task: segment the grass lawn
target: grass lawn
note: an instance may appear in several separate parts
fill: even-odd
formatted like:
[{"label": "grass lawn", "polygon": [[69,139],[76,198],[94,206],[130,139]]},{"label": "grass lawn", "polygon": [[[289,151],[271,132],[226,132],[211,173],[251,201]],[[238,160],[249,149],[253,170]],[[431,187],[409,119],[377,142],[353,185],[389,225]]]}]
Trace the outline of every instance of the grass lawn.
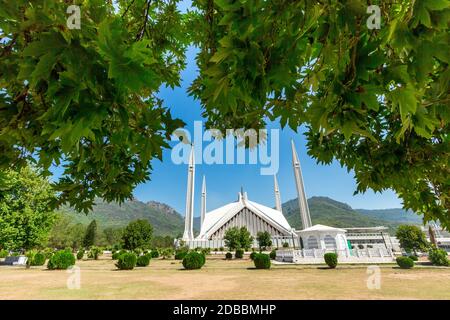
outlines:
[{"label": "grass lawn", "polygon": [[69,290],[66,284],[71,275],[66,271],[50,271],[41,266],[32,268],[0,266],[0,299],[450,299],[450,268],[419,267],[409,270],[399,269],[391,265],[381,267],[381,289],[368,290],[366,283],[368,276],[366,266],[340,266],[333,270],[318,266],[302,266],[282,265],[274,266],[269,270],[253,270],[253,262],[248,259],[227,261],[219,257],[208,256],[206,264],[201,270],[183,270],[180,261],[153,259],[148,267],[125,271],[117,271],[109,255],[96,260],[77,261],[81,275],[81,288]]}]

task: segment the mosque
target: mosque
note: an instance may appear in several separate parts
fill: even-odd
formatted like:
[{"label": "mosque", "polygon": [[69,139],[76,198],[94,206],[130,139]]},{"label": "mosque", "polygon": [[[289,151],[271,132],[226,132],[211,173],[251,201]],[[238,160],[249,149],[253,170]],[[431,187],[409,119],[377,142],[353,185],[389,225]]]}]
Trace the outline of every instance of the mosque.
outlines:
[{"label": "mosque", "polygon": [[[291,141],[293,170],[297,191],[301,218],[303,229],[298,231],[291,227],[282,212],[282,205],[279,187],[276,176],[274,176],[274,185],[275,207],[271,208],[250,200],[245,192],[239,191],[237,201],[230,203],[206,213],[206,201],[207,197],[205,176],[203,178],[201,198],[200,223],[200,233],[195,237],[193,232],[195,167],[194,148],[190,150],[186,198],[185,229],[181,240],[190,248],[203,247],[213,248],[226,247],[223,238],[228,229],[234,227],[246,227],[254,238],[258,232],[266,231],[271,234],[274,246],[281,247],[287,243],[289,247],[301,249],[314,249],[343,250],[347,249],[347,240],[345,234],[346,230],[322,225],[312,225],[302,175],[299,159],[293,141]],[[254,248],[258,247],[255,239]]]}]

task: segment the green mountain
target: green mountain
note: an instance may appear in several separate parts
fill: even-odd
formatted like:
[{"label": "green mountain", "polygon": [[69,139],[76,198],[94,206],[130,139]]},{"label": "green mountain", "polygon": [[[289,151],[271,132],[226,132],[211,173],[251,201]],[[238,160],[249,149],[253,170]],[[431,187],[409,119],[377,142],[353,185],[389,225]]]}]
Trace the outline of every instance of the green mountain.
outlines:
[{"label": "green mountain", "polygon": [[70,208],[66,207],[61,210],[65,215],[70,217],[76,223],[88,224],[95,218],[100,228],[115,227],[113,228],[125,227],[131,221],[138,219],[146,219],[154,226],[154,235],[167,235],[176,236],[183,232],[184,226],[184,220],[182,216],[172,208],[165,204],[153,201],[146,203],[137,200],[127,201],[120,205],[116,203],[108,203],[98,200],[95,204],[93,211],[85,215],[86,214],[76,212]]},{"label": "green mountain", "polygon": [[410,210],[406,210],[398,208],[393,208],[391,209],[381,209],[375,210],[359,209],[355,209],[356,211],[361,213],[367,216],[388,221],[407,224],[422,224],[422,217]]},{"label": "green mountain", "polygon": [[[390,232],[393,232],[399,224],[406,223],[401,217],[399,211],[392,217],[387,218],[388,212],[384,216],[377,212],[385,210],[363,210],[365,213],[352,209],[349,205],[334,200],[327,197],[313,197],[308,200],[312,224],[322,224],[337,227],[364,227],[385,226],[389,228]],[[298,203],[298,199],[293,199],[282,204],[283,212],[291,226],[295,228],[300,228],[301,224]],[[418,221],[407,221],[410,223],[420,223],[420,217]],[[392,209],[395,210],[402,210],[400,209]]]}]

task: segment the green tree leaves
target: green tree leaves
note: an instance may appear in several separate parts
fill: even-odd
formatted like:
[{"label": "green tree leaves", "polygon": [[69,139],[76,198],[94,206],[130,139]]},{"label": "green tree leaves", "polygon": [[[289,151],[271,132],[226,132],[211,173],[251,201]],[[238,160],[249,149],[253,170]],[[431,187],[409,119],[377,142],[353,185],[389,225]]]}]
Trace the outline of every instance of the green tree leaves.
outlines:
[{"label": "green tree leaves", "polygon": [[201,102],[208,127],[220,129],[235,128],[262,129],[270,119],[295,130],[301,125],[306,125],[309,153],[320,162],[328,163],[335,159],[354,173],[358,184],[357,191],[393,189],[403,198],[404,206],[424,215],[425,221],[437,219],[450,228],[449,141],[450,96],[449,33],[450,0],[398,0],[391,2],[375,1],[381,12],[381,29],[367,29],[367,3],[360,0],[348,1],[336,0],[324,1],[193,0],[194,10],[181,14],[177,8],[177,1],[119,0],[116,6],[104,1],[77,1],[82,7],[81,30],[70,30],[66,27],[65,0],[10,1],[0,0],[0,7],[0,167],[23,166],[31,160],[46,172],[52,164],[64,164],[64,177],[55,185],[60,201],[85,211],[89,210],[96,195],[108,201],[127,199],[135,186],[149,178],[152,158],[160,158],[170,133],[183,123],[175,119],[157,96],[160,86],[178,86],[185,61],[184,52],[190,43],[200,49],[197,58],[199,73],[188,92]]},{"label": "green tree leaves", "polygon": [[28,161],[35,161],[45,174],[52,164],[64,164],[63,178],[54,184],[59,196],[59,204],[67,203],[79,210],[88,211],[97,196],[109,201],[130,198],[133,187],[149,178],[151,160],[161,156],[171,132],[183,124],[174,118],[156,95],[161,85],[174,86],[179,84],[180,72],[184,64],[184,52],[187,44],[182,17],[176,9],[176,1],[152,1],[150,7],[147,1],[119,1],[118,13],[111,3],[103,1],[81,1],[81,30],[71,30],[66,27],[66,1],[23,1],[2,1],[0,15],[1,44],[0,65],[2,96],[0,100],[0,163],[5,167],[24,165]]},{"label": "green tree leaves", "polygon": [[40,177],[31,167],[27,166],[16,172],[11,170],[1,171],[0,178],[0,247],[11,250],[28,249],[44,245],[55,218],[51,208],[52,204],[55,200],[55,194],[47,180]]}]

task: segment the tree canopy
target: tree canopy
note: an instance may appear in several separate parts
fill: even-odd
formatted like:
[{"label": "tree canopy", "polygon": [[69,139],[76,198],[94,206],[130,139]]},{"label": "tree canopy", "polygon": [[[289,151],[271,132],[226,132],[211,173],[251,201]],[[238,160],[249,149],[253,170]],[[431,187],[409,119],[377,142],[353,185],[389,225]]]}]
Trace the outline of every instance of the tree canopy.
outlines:
[{"label": "tree canopy", "polygon": [[45,245],[49,232],[52,228],[55,216],[51,208],[51,204],[55,199],[55,194],[48,181],[40,176],[30,167],[28,166],[23,168],[18,172],[11,170],[2,172],[0,192],[0,248],[6,248],[10,250],[29,249]]},{"label": "tree canopy", "polygon": [[188,92],[200,101],[209,127],[220,129],[232,128],[255,129],[264,128],[268,121],[276,121],[295,130],[301,125],[305,126],[309,154],[322,164],[337,160],[355,175],[357,191],[393,189],[402,199],[405,207],[424,215],[424,221],[437,220],[450,229],[449,136],[450,103],[449,34],[450,1],[446,0],[418,0],[370,1],[380,7],[381,23],[379,30],[368,28],[367,0],[288,1],[278,0],[193,0],[191,12],[182,13],[177,10],[177,0],[152,1],[148,0],[90,1],[73,1],[81,6],[81,29],[67,29],[66,0],[13,1],[1,0],[0,19],[1,40],[0,47],[0,167],[21,166],[31,160],[47,172],[52,163],[64,165],[64,175],[56,185],[60,203],[68,203],[80,210],[88,211],[97,195],[108,201],[130,198],[133,187],[149,178],[151,170],[150,160],[160,158],[171,132],[183,122],[171,117],[170,110],[157,95],[160,86],[178,86],[185,61],[185,50],[190,43],[200,48],[197,58],[198,75]]},{"label": "tree canopy", "polygon": [[239,249],[247,249],[251,247],[252,246],[253,238],[247,228],[245,227],[237,228],[239,227],[234,227],[227,229],[224,236],[225,244],[230,250]]},{"label": "tree canopy", "polygon": [[147,220],[139,219],[129,223],[127,227],[124,230],[122,236],[123,247],[126,249],[133,250],[137,248],[142,249],[148,248],[151,246],[151,242],[153,234],[153,227]]},{"label": "tree canopy", "polygon": [[416,226],[412,225],[402,225],[398,227],[396,233],[396,237],[399,241],[402,248],[407,252],[415,251],[413,252],[416,253],[416,251],[425,251],[430,245],[426,239],[424,232],[422,232],[420,228]]}]

